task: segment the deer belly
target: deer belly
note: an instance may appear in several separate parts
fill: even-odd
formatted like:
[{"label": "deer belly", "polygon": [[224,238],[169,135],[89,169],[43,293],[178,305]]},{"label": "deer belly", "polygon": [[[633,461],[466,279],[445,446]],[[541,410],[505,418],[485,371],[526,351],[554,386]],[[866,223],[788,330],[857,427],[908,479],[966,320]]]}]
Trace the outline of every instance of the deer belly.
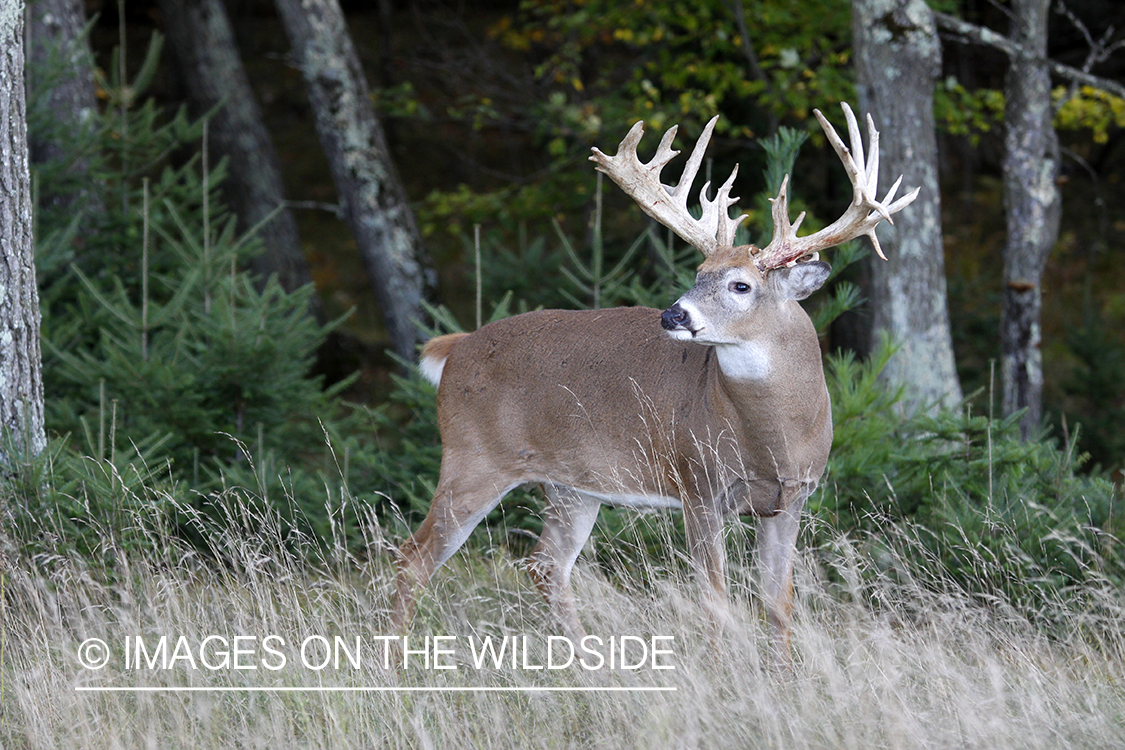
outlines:
[{"label": "deer belly", "polygon": [[584,494],[597,499],[604,503],[612,506],[637,508],[672,509],[680,509],[682,505],[681,501],[675,498],[656,494],[643,494],[596,492],[585,490],[579,490]]}]

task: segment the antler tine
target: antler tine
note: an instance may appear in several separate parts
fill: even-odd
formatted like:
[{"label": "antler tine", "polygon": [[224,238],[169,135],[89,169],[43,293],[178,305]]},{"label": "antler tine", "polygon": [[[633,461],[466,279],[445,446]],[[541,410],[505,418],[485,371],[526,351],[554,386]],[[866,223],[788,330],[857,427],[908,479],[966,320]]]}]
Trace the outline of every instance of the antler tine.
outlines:
[{"label": "antler tine", "polygon": [[849,105],[845,101],[842,105],[848,126],[851,149],[845,146],[832,126],[819,110],[813,110],[834,149],[843,163],[854,188],[853,205],[858,207],[867,203],[887,220],[893,223],[889,213],[884,213],[884,207],[876,199],[877,194],[879,158],[878,151],[879,134],[869,113],[867,117],[869,149],[869,158],[865,160],[862,140],[855,116]]},{"label": "antler tine", "polygon": [[739,225],[749,215],[743,214],[733,219],[729,215],[729,208],[737,203],[740,198],[729,195],[738,172],[738,165],[736,164],[731,174],[723,185],[718,190],[715,198],[711,201],[707,197],[710,182],[706,183],[701,190],[700,200],[703,211],[701,221],[716,238],[716,247],[724,247],[733,245],[736,230]]},{"label": "antler tine", "polygon": [[770,243],[764,251],[752,246],[751,254],[759,257],[759,266],[763,268],[772,267],[763,264],[769,260],[769,254],[761,255],[772,248],[783,247],[788,247],[797,240],[796,233],[806,215],[805,211],[801,212],[793,223],[789,223],[788,198],[787,191],[789,180],[789,175],[785,175],[783,179],[776,198],[770,198],[771,212],[774,228],[774,236]]},{"label": "antler tine", "polygon": [[[862,185],[865,190],[869,185],[870,175],[866,173],[863,143],[858,123],[853,111],[847,103],[842,103],[851,147],[850,152],[846,148],[844,153],[850,153],[850,159],[854,167],[855,174],[863,178],[862,181],[853,181],[856,186]],[[817,117],[823,128],[827,121],[822,114]],[[842,159],[847,158],[841,155]],[[814,113],[819,111],[814,109]]]},{"label": "antler tine", "polygon": [[[658,146],[656,154],[646,167],[657,169],[657,173],[681,152],[673,149],[671,145],[678,131],[678,125],[673,125],[664,134]],[[638,132],[637,138],[631,144],[634,155],[635,149],[644,134],[643,121],[639,121],[629,133]]]},{"label": "antler tine", "polygon": [[649,215],[671,229],[685,241],[709,256],[718,247],[732,243],[735,229],[744,216],[732,221],[729,217],[729,207],[739,200],[729,195],[737,169],[719,191],[715,199],[709,201],[706,196],[709,183],[704,186],[701,200],[704,210],[701,220],[693,218],[687,208],[687,199],[717,121],[718,115],[708,122],[689,157],[679,181],[675,186],[664,185],[659,179],[660,171],[680,152],[670,148],[679,126],[670,127],[663,136],[655,156],[647,163],[642,163],[635,150],[643,135],[643,122],[636,123],[620,144],[616,155],[609,157],[595,147],[590,158],[598,170],[606,174]]},{"label": "antler tine", "polygon": [[850,107],[844,102],[842,106],[847,121],[851,148],[846,147],[833,127],[819,110],[813,110],[829,142],[840,159],[853,186],[853,200],[843,215],[829,226],[809,236],[797,238],[796,231],[803,218],[803,214],[791,225],[788,221],[787,191],[788,179],[784,180],[777,198],[773,199],[774,236],[768,246],[757,254],[758,265],[763,270],[780,267],[811,253],[826,249],[863,235],[870,237],[877,255],[886,260],[875,233],[875,227],[883,220],[893,223],[892,215],[909,205],[918,196],[919,188],[894,201],[902,179],[901,175],[881,202],[877,198],[879,162],[878,134],[871,116],[867,115],[868,135],[868,152],[865,158],[859,125]]},{"label": "antler tine", "polygon": [[[869,152],[866,168],[866,182],[873,196],[877,194],[877,188],[880,156],[879,151],[879,134],[875,127],[873,119],[869,112],[867,115]],[[885,201],[890,201],[890,195],[888,195]],[[891,221],[890,217],[887,215],[886,220]]]},{"label": "antler tine", "polygon": [[[688,196],[703,159],[715,126],[718,120],[718,114],[708,122],[696,143],[680,178],[675,188],[669,190],[670,194],[677,198],[679,206],[686,209]],[[669,129],[668,133],[675,134],[678,130],[678,124]],[[702,192],[706,194],[706,185]]]}]

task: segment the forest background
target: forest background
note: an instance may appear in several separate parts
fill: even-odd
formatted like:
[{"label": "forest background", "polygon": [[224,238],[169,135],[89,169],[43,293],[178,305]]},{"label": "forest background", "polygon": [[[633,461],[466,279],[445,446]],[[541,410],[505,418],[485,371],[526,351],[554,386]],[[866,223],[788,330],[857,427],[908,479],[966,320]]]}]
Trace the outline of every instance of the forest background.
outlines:
[{"label": "forest background", "polygon": [[[750,239],[768,235],[767,197],[791,171],[794,211],[808,209],[810,229],[829,223],[849,194],[811,114],[818,107],[836,120],[840,101],[857,101],[855,18],[871,10],[866,3],[703,2],[686,9],[664,3],[344,3],[345,27],[333,2],[169,2],[87,2],[78,17],[93,58],[50,46],[60,15],[28,18],[28,120],[32,148],[48,450],[26,466],[12,521],[93,547],[105,527],[146,536],[120,521],[139,509],[204,545],[210,523],[230,524],[217,498],[229,487],[242,487],[289,528],[367,549],[362,520],[369,510],[394,537],[412,527],[428,502],[440,453],[431,390],[410,367],[414,344],[429,334],[540,306],[668,305],[688,283],[696,261],[613,190],[603,191],[586,159],[593,144],[611,150],[636,118],[657,132],[677,122],[690,140],[714,112],[722,115],[709,166],[722,175],[737,161]],[[859,529],[898,518],[930,527],[939,556],[959,575],[973,576],[966,549],[992,545],[1011,566],[1002,583],[1024,591],[1023,572],[1064,585],[1122,567],[1118,487],[1125,447],[1118,425],[1125,414],[1125,287],[1115,251],[1125,234],[1121,180],[1125,101],[1120,96],[1123,9],[1113,2],[1052,3],[1043,25],[1049,57],[1079,73],[1056,76],[1046,130],[1057,133],[1062,157],[1048,182],[1062,193],[1061,223],[1039,283],[1005,276],[1005,95],[1010,55],[976,37],[1034,3],[903,3],[879,19],[895,40],[911,36],[898,11],[936,10],[942,37],[940,65],[931,76],[943,243],[932,256],[948,289],[927,327],[948,328],[956,370],[945,376],[946,394],[912,395],[912,380],[887,374],[914,342],[876,335],[878,267],[860,243],[836,252],[833,288],[814,304],[832,382],[837,438],[826,488],[810,509],[833,529]],[[1001,401],[1001,313],[1006,293],[1042,289],[1041,345],[1043,420]],[[283,199],[254,219],[240,204],[267,167],[238,161],[221,119],[253,98],[265,131],[250,152],[276,151]],[[534,533],[536,500],[519,492],[490,518],[489,527]],[[79,127],[53,93],[73,80],[76,59],[94,96]],[[395,310],[394,290],[416,292],[419,326]],[[234,99],[205,90],[244,74],[250,94]],[[360,131],[371,137],[368,160],[346,152]],[[371,110],[354,125],[325,117],[352,107]],[[911,264],[891,251],[888,274],[910,274]],[[308,29],[329,29],[321,48],[300,41]],[[628,524],[609,513],[604,534]],[[269,233],[292,221],[289,240]],[[383,186],[364,197],[363,179]]]},{"label": "forest background", "polygon": [[[725,116],[712,154],[716,170],[741,161],[741,194],[760,194],[766,155],[755,141],[786,125],[813,135],[795,168],[795,188],[821,221],[830,220],[842,187],[811,114],[813,106],[834,114],[836,101],[855,101],[849,4],[753,4],[740,21],[723,2],[701,4],[689,14],[655,3],[616,4],[490,3],[468,5],[382,2],[342,4],[390,150],[424,238],[425,251],[441,280],[433,299],[446,302],[466,324],[472,316],[471,228],[482,227],[486,255],[502,247],[514,251],[485,264],[487,301],[494,303],[508,291],[529,306],[562,304],[564,253],[553,223],[577,246],[590,243],[595,178],[585,159],[591,144],[609,148],[633,120],[644,117],[651,131],[678,124],[689,139],[714,111]],[[1063,221],[1044,279],[1044,413],[1059,432],[1064,419],[1083,425],[1078,444],[1103,468],[1120,468],[1125,449],[1113,426],[1121,415],[1123,392],[1112,383],[1122,361],[1120,280],[1111,253],[1123,230],[1116,160],[1122,131],[1120,101],[1056,77],[1056,125],[1064,149],[1057,181],[1062,191]],[[361,370],[351,392],[359,401],[381,402],[392,389],[383,316],[342,211],[326,161],[314,144],[313,115],[281,21],[270,2],[237,2],[227,7],[239,55],[277,151],[304,254],[328,319],[353,311],[319,361],[331,381]],[[1005,56],[944,31],[942,66],[935,96],[948,294],[958,379],[965,394],[987,388],[998,353],[1002,252],[1004,241],[1002,163]],[[1052,5],[1048,33],[1050,58],[1119,81],[1122,56],[1114,54],[1122,12],[1114,3],[1073,3]],[[158,3],[114,3],[87,3],[87,13],[98,19],[90,37],[102,71],[115,70],[111,56],[125,33],[125,76],[141,69],[153,31],[169,33],[169,47],[186,46],[187,24],[168,26]],[[147,82],[147,93],[170,112],[194,101],[187,82],[196,74],[166,48]],[[641,216],[610,190],[603,224],[609,261],[615,261],[644,228]],[[859,306],[826,336],[826,348],[871,351],[870,313]],[[1004,34],[1010,11],[1002,3],[936,4]],[[752,19],[750,57],[737,28]],[[762,224],[761,203],[750,207],[750,225]],[[852,276],[863,286],[862,266]]]}]

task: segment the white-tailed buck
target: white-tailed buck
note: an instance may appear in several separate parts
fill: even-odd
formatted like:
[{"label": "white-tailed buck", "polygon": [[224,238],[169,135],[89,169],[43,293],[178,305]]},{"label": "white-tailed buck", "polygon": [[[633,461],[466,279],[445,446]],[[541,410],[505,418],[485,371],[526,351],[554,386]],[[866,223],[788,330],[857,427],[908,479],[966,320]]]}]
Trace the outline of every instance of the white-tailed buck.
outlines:
[{"label": "white-tailed buck", "polygon": [[867,234],[882,258],[873,228],[914,200],[918,189],[894,201],[900,178],[881,202],[877,200],[878,134],[868,116],[869,154],[865,161],[857,120],[845,103],[851,151],[818,110],[816,116],[853,182],[854,196],[845,213],[831,225],[805,238],[795,235],[804,215],[789,223],[785,179],[771,209],[776,233],[767,247],[732,246],[741,217],[729,219],[734,173],[710,200],[706,184],[701,191],[702,219],[692,218],[686,203],[717,117],[703,131],[675,187],[660,183],[660,170],[679,153],[671,148],[677,127],[667,130],[652,161],[643,164],[636,154],[644,123],[634,125],[611,158],[595,148],[591,159],[650,215],[705,254],[694,286],[666,311],[643,308],[532,312],[491,323],[472,333],[441,336],[426,343],[421,370],[438,387],[438,417],[443,446],[440,478],[427,518],[401,549],[392,624],[404,629],[414,608],[417,588],[463,544],[473,529],[510,489],[540,483],[546,494],[542,533],[528,567],[566,634],[576,639],[584,634],[569,584],[572,567],[594,524],[601,504],[682,508],[690,554],[709,609],[721,622],[727,619],[723,526],[726,515],[749,512],[761,517],[759,552],[763,596],[779,658],[787,659],[792,600],[792,571],[800,511],[825,469],[832,439],[831,411],[816,330],[798,302],[820,287],[831,272],[816,252]]}]

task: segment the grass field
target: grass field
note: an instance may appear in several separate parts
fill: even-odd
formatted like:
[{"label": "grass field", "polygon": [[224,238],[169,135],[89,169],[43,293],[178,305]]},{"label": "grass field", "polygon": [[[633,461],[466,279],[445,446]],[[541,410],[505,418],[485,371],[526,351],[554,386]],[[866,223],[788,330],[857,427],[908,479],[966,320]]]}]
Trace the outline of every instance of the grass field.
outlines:
[{"label": "grass field", "polygon": [[[877,566],[868,545],[843,537],[801,555],[791,674],[775,674],[767,665],[766,629],[754,600],[750,556],[735,553],[730,564],[739,627],[716,638],[696,601],[694,583],[675,565],[640,564],[611,578],[591,563],[579,563],[575,585],[588,631],[603,638],[631,636],[632,660],[641,640],[659,636],[670,653],[635,669],[546,668],[547,612],[537,592],[503,547],[476,543],[441,571],[423,598],[408,647],[418,649],[424,637],[446,636],[437,662],[455,669],[425,669],[416,653],[406,668],[385,668],[380,644],[391,592],[392,564],[385,553],[360,561],[338,550],[311,556],[299,545],[276,544],[277,531],[263,518],[261,534],[220,537],[206,556],[167,536],[133,553],[105,534],[94,565],[71,554],[31,554],[23,539],[0,535],[0,748],[351,748],[355,747],[934,748],[1125,748],[1125,620],[1120,591],[1096,585],[1060,597],[1049,634],[1003,600],[970,594],[934,573],[907,536],[884,541]],[[528,654],[477,667],[471,645],[506,636],[527,636]],[[361,641],[359,667],[347,659],[317,669],[337,635],[349,649]],[[109,658],[102,669],[85,668],[79,659]],[[746,533],[734,526],[731,548],[742,549]],[[385,545],[374,527],[369,534],[375,550]],[[136,637],[144,642],[142,665],[137,667]],[[185,686],[197,692],[154,691]]]}]

